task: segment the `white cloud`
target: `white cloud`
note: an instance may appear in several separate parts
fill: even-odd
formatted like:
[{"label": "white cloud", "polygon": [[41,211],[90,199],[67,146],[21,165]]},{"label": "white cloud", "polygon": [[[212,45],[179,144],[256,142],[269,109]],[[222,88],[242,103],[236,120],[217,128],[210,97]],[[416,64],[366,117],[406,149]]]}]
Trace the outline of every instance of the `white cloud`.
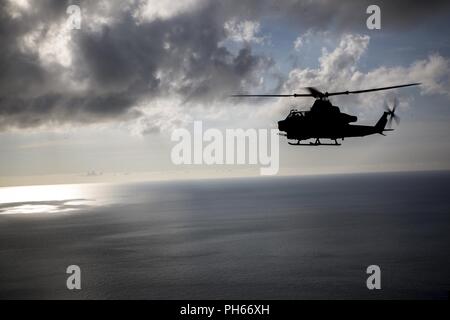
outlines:
[{"label": "white cloud", "polygon": [[28,0],[8,0],[6,4],[6,9],[8,13],[11,17],[15,19],[20,18],[22,17],[23,13],[30,9],[30,4]]},{"label": "white cloud", "polygon": [[141,22],[145,21],[147,22],[152,21],[156,19],[162,19],[164,20],[185,13],[192,12],[203,6],[207,2],[204,0],[185,0],[181,1],[165,0],[159,0],[157,1],[140,1],[136,11],[134,12],[134,16],[137,20]]},{"label": "white cloud", "polygon": [[294,48],[296,51],[300,51],[304,46],[310,43],[311,38],[314,33],[310,28],[306,33],[303,34],[296,38],[293,44]]},{"label": "white cloud", "polygon": [[320,43],[321,44],[331,45],[333,42],[333,38],[329,31],[318,30],[312,29],[308,29],[307,31],[296,38],[293,43],[293,46],[296,51],[300,51],[314,44]]},{"label": "white cloud", "polygon": [[228,21],[224,24],[224,28],[226,32],[229,39],[236,42],[240,42],[251,43],[251,42],[259,44],[263,43],[266,39],[266,37],[262,37],[258,36],[260,29],[260,23],[256,21],[251,21],[247,20],[238,22],[234,19]]},{"label": "white cloud", "polygon": [[135,108],[139,110],[142,115],[137,120],[131,120],[128,124],[133,135],[143,135],[161,132],[169,135],[174,129],[187,126],[187,124],[193,121],[191,117],[182,106],[182,101],[177,98],[161,98],[156,100],[152,99],[144,100]]},{"label": "white cloud", "polygon": [[298,37],[294,42],[294,48],[298,51],[303,47],[304,43],[305,42],[303,37]]},{"label": "white cloud", "polygon": [[[330,51],[323,46],[322,53],[319,59],[319,64],[317,68],[296,68],[289,73],[288,78],[283,86],[283,92],[299,92],[303,87],[313,86],[319,89],[329,91],[355,90],[415,82],[421,82],[420,90],[421,94],[444,94],[450,96],[450,60],[438,54],[432,54],[425,58],[414,62],[408,66],[390,67],[383,66],[364,72],[359,68],[360,58],[367,52],[370,39],[368,35],[344,34],[335,49]],[[347,104],[357,105],[363,113],[370,109],[378,110],[386,97],[394,95],[405,95],[403,100],[409,100],[405,97],[411,95],[411,89],[402,89],[397,92],[385,91],[362,95],[357,95],[346,97],[333,97],[333,102],[338,103],[343,98]],[[281,101],[280,107],[284,105]]]},{"label": "white cloud", "polygon": [[69,20],[64,20],[61,24],[57,23],[46,26],[44,24],[40,24],[28,33],[23,36],[20,40],[21,49],[25,52],[32,52],[37,53],[41,62],[45,64],[57,63],[64,67],[69,67],[72,62],[72,52],[70,46],[72,35],[72,30],[70,29]]}]

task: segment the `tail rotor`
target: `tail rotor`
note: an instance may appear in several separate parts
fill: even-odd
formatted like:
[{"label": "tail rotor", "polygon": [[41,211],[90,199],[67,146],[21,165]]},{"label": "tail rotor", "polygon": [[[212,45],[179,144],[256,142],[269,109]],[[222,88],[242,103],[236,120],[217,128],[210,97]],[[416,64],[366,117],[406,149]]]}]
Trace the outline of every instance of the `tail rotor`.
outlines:
[{"label": "tail rotor", "polygon": [[389,106],[387,102],[385,102],[385,111],[388,115],[388,126],[391,127],[392,123],[393,119],[398,126],[400,122],[400,118],[395,114],[396,109],[398,105],[398,99],[396,98],[395,97],[392,108]]}]

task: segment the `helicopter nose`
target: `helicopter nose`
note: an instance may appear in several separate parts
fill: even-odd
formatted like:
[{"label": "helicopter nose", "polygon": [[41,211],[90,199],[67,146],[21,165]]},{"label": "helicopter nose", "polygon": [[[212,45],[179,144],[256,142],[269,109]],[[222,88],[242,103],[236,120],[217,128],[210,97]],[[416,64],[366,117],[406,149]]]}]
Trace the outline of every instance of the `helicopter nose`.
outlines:
[{"label": "helicopter nose", "polygon": [[284,120],[280,120],[282,121],[278,121],[278,127],[279,131],[286,131],[286,121]]}]

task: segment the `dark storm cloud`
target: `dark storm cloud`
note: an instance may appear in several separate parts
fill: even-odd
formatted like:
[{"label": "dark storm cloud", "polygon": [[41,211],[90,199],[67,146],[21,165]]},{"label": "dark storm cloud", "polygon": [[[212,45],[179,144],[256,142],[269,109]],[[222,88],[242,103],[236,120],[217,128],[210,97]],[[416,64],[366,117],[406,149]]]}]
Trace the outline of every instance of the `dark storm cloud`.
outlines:
[{"label": "dark storm cloud", "polygon": [[[232,92],[242,91],[246,85],[257,83],[261,74],[274,64],[269,57],[253,53],[249,44],[244,44],[233,53],[221,44],[227,37],[223,24],[231,19],[251,19],[258,20],[269,17],[279,18],[284,22],[298,24],[307,27],[325,28],[329,27],[354,28],[361,25],[361,16],[354,13],[361,9],[364,17],[366,6],[371,3],[363,1],[223,1],[202,1],[190,10],[182,10],[171,16],[139,21],[135,15],[142,5],[141,1],[112,1],[108,11],[97,2],[87,1],[47,1],[30,2],[30,7],[22,10],[19,16],[13,16],[10,4],[3,0],[0,4],[0,42],[2,46],[0,53],[0,131],[10,127],[34,127],[47,124],[100,122],[108,120],[133,118],[141,114],[134,107],[144,99],[150,104],[160,97],[180,96],[183,102],[207,104]],[[71,3],[80,5],[83,10],[83,26],[81,30],[71,31],[71,40],[67,46],[71,54],[71,66],[64,66],[53,61],[43,61],[38,49],[52,32],[53,28],[67,19],[66,8]],[[433,1],[422,2],[392,1],[379,1],[385,23],[390,21],[399,26],[407,26],[430,19],[437,12],[441,12],[448,6],[447,2]],[[90,27],[90,23],[102,18],[110,20],[98,26],[98,30]],[[53,47],[56,55],[61,48]]]},{"label": "dark storm cloud", "polygon": [[266,16],[276,17],[284,20],[288,23],[308,28],[340,29],[345,30],[366,29],[366,10],[369,5],[379,5],[382,15],[383,27],[391,30],[409,28],[425,24],[432,19],[442,18],[447,12],[450,7],[450,2],[445,0],[431,0],[427,1],[415,0],[379,0],[375,1],[371,0],[344,0],[340,1],[332,0],[320,0],[316,1],[300,0],[288,0],[284,1],[266,0],[257,1],[253,0],[242,0],[238,1],[233,1],[233,6],[228,6],[229,12],[239,16],[251,16],[255,17]]},{"label": "dark storm cloud", "polygon": [[[253,54],[248,46],[234,54],[219,44],[226,36],[223,30],[224,19],[213,2],[199,10],[181,14],[165,19],[137,22],[132,16],[132,7],[117,14],[112,22],[101,26],[99,30],[94,31],[88,28],[73,31],[70,46],[72,62],[69,68],[53,63],[44,63],[35,50],[23,50],[23,38],[43,23],[48,23],[38,35],[37,43],[47,35],[53,22],[65,20],[67,4],[61,5],[60,1],[34,2],[39,7],[26,11],[22,17],[14,18],[9,15],[6,4],[2,3],[0,32],[2,47],[0,64],[2,71],[0,78],[0,128],[13,127],[32,127],[50,123],[75,122],[95,122],[118,118],[122,119],[140,114],[133,108],[143,97],[156,98],[163,95],[180,94],[187,100],[206,103],[227,90],[239,90],[243,80],[250,81],[259,68],[270,66],[270,59]],[[99,8],[87,3],[82,9],[91,12]]]}]

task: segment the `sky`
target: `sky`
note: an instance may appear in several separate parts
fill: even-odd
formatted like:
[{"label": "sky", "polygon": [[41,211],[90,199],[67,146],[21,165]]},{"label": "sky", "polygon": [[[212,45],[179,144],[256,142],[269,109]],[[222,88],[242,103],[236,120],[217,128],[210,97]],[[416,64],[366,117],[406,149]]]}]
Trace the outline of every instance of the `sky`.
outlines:
[{"label": "sky", "polygon": [[[401,124],[385,137],[380,135],[346,140],[340,148],[295,148],[280,136],[280,175],[320,174],[358,172],[450,169],[449,121],[450,117],[450,42],[447,32],[450,28],[450,3],[446,1],[294,1],[247,0],[213,1],[206,0],[54,1],[3,0],[0,7],[0,186],[63,183],[253,176],[259,175],[259,165],[176,166],[171,162],[170,154],[174,144],[170,139],[173,130],[180,128],[192,129],[193,121],[203,121],[205,128],[276,128],[277,121],[283,119],[292,107],[307,110],[313,102],[312,98],[261,99],[233,99],[228,96],[237,93],[303,93],[306,87],[313,86],[325,91],[354,90],[421,81],[422,86],[360,95],[335,97],[331,101],[343,111],[358,116],[359,123],[374,125],[382,113],[384,104],[398,98]],[[366,7],[375,3],[381,8],[381,30],[368,30]],[[81,10],[80,28],[73,29],[67,7],[77,5]]]}]

